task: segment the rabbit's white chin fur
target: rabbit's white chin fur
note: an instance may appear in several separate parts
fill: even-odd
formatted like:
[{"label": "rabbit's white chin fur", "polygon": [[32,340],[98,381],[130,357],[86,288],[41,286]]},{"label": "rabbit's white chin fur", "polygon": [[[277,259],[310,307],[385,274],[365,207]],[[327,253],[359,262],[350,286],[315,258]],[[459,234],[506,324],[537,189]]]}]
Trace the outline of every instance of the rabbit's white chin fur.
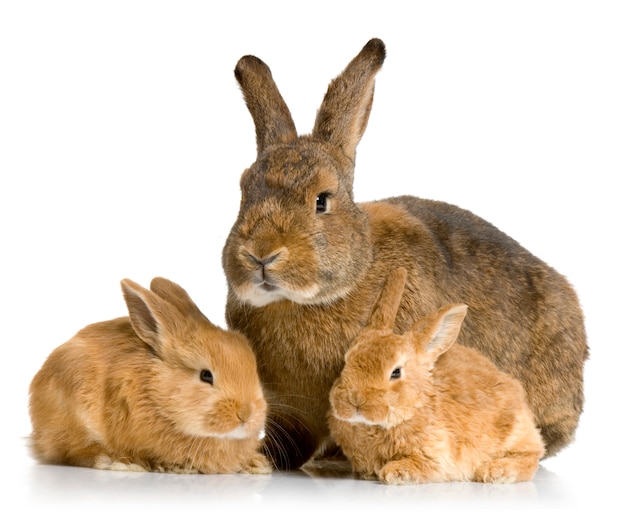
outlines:
[{"label": "rabbit's white chin fur", "polygon": [[276,286],[273,290],[269,291],[258,285],[253,285],[249,284],[235,289],[238,298],[256,307],[261,307],[277,301],[288,300],[298,304],[311,304],[323,302],[319,297],[319,285],[314,285],[308,288],[296,291],[286,290],[280,287]]},{"label": "rabbit's white chin fur", "polygon": [[320,305],[329,304],[349,294],[351,288],[338,288],[333,291],[329,290],[321,291],[319,284],[314,284],[309,287],[300,289],[294,291],[277,286],[273,289],[269,291],[256,284],[249,283],[233,288],[238,299],[255,307],[262,307],[274,302],[285,301],[290,301],[296,304],[309,305]]},{"label": "rabbit's white chin fur", "polygon": [[242,439],[246,439],[254,437],[261,438],[261,432],[249,430],[243,423],[229,432],[228,433],[212,434],[209,436],[221,439],[233,439],[237,440]]},{"label": "rabbit's white chin fur", "polygon": [[372,421],[368,419],[364,416],[358,412],[356,412],[350,416],[346,418],[341,417],[335,414],[336,418],[351,424],[362,424],[368,426],[377,426],[386,429],[392,428],[391,427],[390,423],[386,421]]}]

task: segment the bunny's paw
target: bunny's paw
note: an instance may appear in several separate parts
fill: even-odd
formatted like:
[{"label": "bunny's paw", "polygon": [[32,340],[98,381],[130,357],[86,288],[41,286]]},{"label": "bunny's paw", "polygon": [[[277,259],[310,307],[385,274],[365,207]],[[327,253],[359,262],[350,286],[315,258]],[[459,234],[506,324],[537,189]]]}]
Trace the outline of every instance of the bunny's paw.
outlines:
[{"label": "bunny's paw", "polygon": [[98,469],[118,471],[140,472],[144,472],[147,470],[145,468],[137,464],[130,462],[125,462],[113,459],[107,455],[103,454],[96,457],[93,468]]},{"label": "bunny's paw", "polygon": [[488,463],[484,464],[476,471],[475,478],[476,481],[485,483],[502,484],[513,483],[519,481],[518,475],[518,471],[513,468],[501,459]]},{"label": "bunny's paw", "polygon": [[251,457],[246,464],[242,467],[242,471],[246,473],[255,474],[267,474],[272,472],[272,468],[268,460],[264,455],[259,453]]},{"label": "bunny's paw", "polygon": [[386,464],[378,473],[378,479],[385,484],[396,485],[404,485],[428,482],[423,473],[416,467],[415,463],[407,459],[401,459],[403,460],[392,461]]}]

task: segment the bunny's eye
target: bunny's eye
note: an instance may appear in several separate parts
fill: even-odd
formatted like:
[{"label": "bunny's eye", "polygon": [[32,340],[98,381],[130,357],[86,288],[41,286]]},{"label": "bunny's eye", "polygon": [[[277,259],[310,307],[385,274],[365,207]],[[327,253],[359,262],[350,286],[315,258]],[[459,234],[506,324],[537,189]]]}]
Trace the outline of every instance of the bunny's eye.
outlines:
[{"label": "bunny's eye", "polygon": [[319,193],[316,199],[316,213],[319,214],[327,212],[328,208],[328,202],[329,194],[327,193]]},{"label": "bunny's eye", "polygon": [[400,379],[401,377],[401,369],[400,367],[396,367],[392,372],[390,378],[391,380],[396,379]]},{"label": "bunny's eye", "polygon": [[211,371],[205,369],[200,372],[200,377],[201,381],[208,383],[212,385],[213,385],[214,380],[213,375]]}]

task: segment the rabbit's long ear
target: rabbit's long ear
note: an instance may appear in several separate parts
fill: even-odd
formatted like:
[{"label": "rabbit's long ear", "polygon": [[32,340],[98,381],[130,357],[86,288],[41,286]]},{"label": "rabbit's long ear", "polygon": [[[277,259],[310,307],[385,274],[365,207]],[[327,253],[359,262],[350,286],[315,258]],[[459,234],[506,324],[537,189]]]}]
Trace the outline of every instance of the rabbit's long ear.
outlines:
[{"label": "rabbit's long ear", "polygon": [[388,274],[385,284],[381,290],[375,303],[369,320],[368,327],[382,331],[390,331],[393,329],[397,312],[399,308],[405,286],[407,272],[405,268],[398,268]]},{"label": "rabbit's long ear", "polygon": [[382,66],[386,55],[385,44],[379,39],[374,38],[369,41],[360,52],[348,65],[341,74],[331,82],[317,114],[312,134],[315,137],[333,144],[340,148],[347,157],[354,161],[356,152],[356,148],[367,126],[373,100],[375,76]]},{"label": "rabbit's long ear", "polygon": [[449,349],[455,342],[460,331],[461,326],[466,315],[468,307],[463,304],[453,304],[443,307],[433,313],[415,324],[411,332],[417,334],[421,337],[414,342],[423,344],[424,336],[428,342],[425,348],[426,354],[431,358],[433,365],[439,356]]},{"label": "rabbit's long ear", "polygon": [[189,295],[181,286],[168,279],[161,277],[156,277],[151,281],[150,290],[176,307],[183,315],[210,323],[208,318],[203,314]]},{"label": "rabbit's long ear", "polygon": [[274,81],[269,67],[261,60],[254,56],[248,55],[240,58],[235,69],[235,76],[239,84],[249,111],[254,121],[256,131],[257,153],[261,153],[266,147],[272,144],[291,142],[297,138],[296,128],[289,110]]},{"label": "rabbit's long ear", "polygon": [[176,323],[186,319],[175,306],[158,295],[148,290],[128,279],[123,279],[121,283],[123,295],[127,306],[132,327],[139,337],[159,354],[162,352],[162,347],[166,339],[176,331]]}]

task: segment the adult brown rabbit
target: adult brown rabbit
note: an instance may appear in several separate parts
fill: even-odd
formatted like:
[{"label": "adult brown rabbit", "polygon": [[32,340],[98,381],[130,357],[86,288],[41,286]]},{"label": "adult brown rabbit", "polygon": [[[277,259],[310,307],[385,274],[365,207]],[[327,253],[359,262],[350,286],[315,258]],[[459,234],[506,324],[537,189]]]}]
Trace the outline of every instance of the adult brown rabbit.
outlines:
[{"label": "adult brown rabbit", "polygon": [[455,342],[468,308],[462,304],[449,304],[420,319],[403,335],[393,333],[394,322],[405,285],[406,269],[399,268],[390,274],[373,309],[369,323],[356,338],[345,355],[345,366],[330,392],[329,426],[331,434],[351,462],[354,472],[363,478],[374,478],[388,484],[470,481],[493,483],[510,483],[532,480],[545,448],[520,382],[512,376],[497,369],[493,363],[478,351]]},{"label": "adult brown rabbit", "polygon": [[298,468],[326,443],[329,389],[342,368],[344,352],[366,322],[373,303],[388,272],[400,266],[408,269],[407,287],[396,321],[396,331],[403,331],[417,318],[453,301],[467,304],[471,310],[460,333],[460,340],[480,350],[500,368],[521,380],[546,445],[546,455],[553,455],[573,440],[583,406],[583,367],[588,354],[583,316],[576,293],[567,279],[488,222],[467,211],[447,203],[407,196],[356,204],[353,198],[353,179],[356,148],[366,127],[373,100],[374,79],[386,56],[383,41],[373,38],[329,85],[310,135],[299,135],[268,67],[255,56],[243,56],[234,70],[256,128],[257,160],[241,175],[241,209],[223,248],[223,266],[228,282],[227,325],[246,334],[254,348],[269,405],[266,444],[275,465],[281,469]]},{"label": "adult brown rabbit", "polygon": [[115,470],[190,473],[271,473],[270,463],[260,451],[267,405],[257,373],[255,357],[246,338],[238,332],[224,330],[212,324],[200,311],[182,287],[166,279],[157,277],[151,283],[150,291],[127,279],[120,283],[130,316],[89,325],[53,351],[33,379],[30,386],[31,442],[33,454],[42,462]]}]

